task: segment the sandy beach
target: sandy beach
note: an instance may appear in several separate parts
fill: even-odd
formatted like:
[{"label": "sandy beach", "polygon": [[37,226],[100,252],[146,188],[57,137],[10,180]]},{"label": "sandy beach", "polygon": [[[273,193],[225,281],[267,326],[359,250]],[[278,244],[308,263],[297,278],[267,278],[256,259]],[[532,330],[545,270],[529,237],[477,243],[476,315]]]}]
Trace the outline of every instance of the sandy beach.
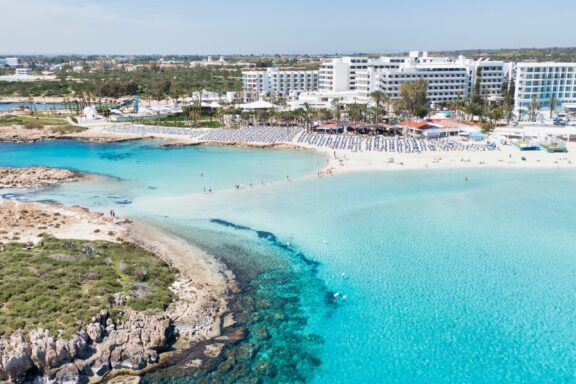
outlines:
[{"label": "sandy beach", "polygon": [[103,124],[85,125],[89,129],[73,136],[78,138],[91,139],[101,138],[107,141],[128,140],[152,138],[162,139],[166,145],[184,146],[191,145],[214,145],[269,149],[283,149],[316,151],[327,155],[327,163],[323,173],[338,173],[364,171],[416,170],[437,169],[484,168],[571,168],[576,166],[576,143],[567,143],[568,153],[548,153],[544,151],[521,151],[510,145],[498,145],[497,150],[485,151],[452,151],[418,152],[407,153],[371,151],[357,152],[346,150],[335,150],[325,147],[318,147],[293,141],[284,143],[227,143],[199,140],[184,136],[156,134],[152,135],[143,135],[103,131]]},{"label": "sandy beach", "polygon": [[44,204],[28,203],[5,200],[0,200],[0,242],[27,242],[38,243],[45,233],[61,239],[75,239],[91,241],[96,240],[103,240],[117,243],[127,230],[121,222],[117,222],[110,217],[77,206],[73,207],[65,207],[53,204]]},{"label": "sandy beach", "polygon": [[234,277],[231,271],[213,257],[182,239],[158,227],[145,222],[141,221],[127,224],[125,240],[132,242],[162,258],[165,262],[178,270],[179,274],[173,288],[179,300],[170,307],[167,311],[168,316],[173,319],[181,335],[185,337],[187,341],[197,341],[209,339],[220,335],[222,317],[227,309],[227,301],[230,291],[235,290]]},{"label": "sandy beach", "polygon": [[499,146],[498,150],[478,152],[470,151],[449,151],[410,153],[336,151],[334,156],[334,151],[327,149],[319,150],[328,156],[327,166],[323,172],[336,174],[349,172],[368,171],[428,170],[439,169],[497,168],[576,168],[576,143],[568,143],[568,153],[548,153],[544,151],[521,151],[509,145]]}]

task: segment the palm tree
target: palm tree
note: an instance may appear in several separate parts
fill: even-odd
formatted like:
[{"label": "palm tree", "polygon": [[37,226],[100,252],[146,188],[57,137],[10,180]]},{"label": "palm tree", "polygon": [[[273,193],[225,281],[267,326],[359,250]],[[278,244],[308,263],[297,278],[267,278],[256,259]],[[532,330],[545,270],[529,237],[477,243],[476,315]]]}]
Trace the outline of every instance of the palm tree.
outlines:
[{"label": "palm tree", "polygon": [[363,120],[366,110],[366,105],[362,104],[350,104],[346,107],[348,107],[348,114],[353,123]]},{"label": "palm tree", "polygon": [[331,103],[335,111],[334,116],[336,120],[337,125],[338,123],[341,118],[341,107],[340,102],[337,98],[333,99]]},{"label": "palm tree", "polygon": [[535,121],[537,116],[540,109],[540,104],[538,99],[534,96],[529,107],[529,116],[530,120]]},{"label": "palm tree", "polygon": [[309,103],[305,102],[303,105],[303,111],[305,126],[306,131],[309,131],[310,129],[310,124],[311,110],[311,106]]},{"label": "palm tree", "polygon": [[550,119],[552,119],[554,114],[556,105],[557,103],[557,99],[555,94],[552,94],[551,98],[549,99],[550,111]]},{"label": "palm tree", "polygon": [[389,100],[389,95],[383,91],[377,90],[369,94],[374,103],[373,113],[374,119],[374,125],[377,125],[382,111],[382,107],[387,104],[388,104]]}]

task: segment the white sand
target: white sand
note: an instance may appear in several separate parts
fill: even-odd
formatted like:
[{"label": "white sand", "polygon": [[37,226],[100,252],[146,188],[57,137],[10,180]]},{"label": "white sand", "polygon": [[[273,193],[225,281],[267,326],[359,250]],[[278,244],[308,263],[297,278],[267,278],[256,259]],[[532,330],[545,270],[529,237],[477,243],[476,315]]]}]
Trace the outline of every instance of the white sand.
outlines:
[{"label": "white sand", "polygon": [[77,239],[90,241],[101,240],[116,242],[124,231],[123,225],[102,214],[92,212],[79,207],[64,207],[55,205],[28,203],[0,200],[0,242],[26,242],[39,243],[42,234],[47,234],[62,239]]},{"label": "white sand", "polygon": [[[292,149],[313,150],[324,153],[328,156],[325,172],[332,169],[332,173],[363,171],[415,170],[461,168],[571,168],[576,166],[576,143],[567,143],[568,153],[548,153],[544,151],[520,151],[516,148],[509,145],[499,145],[498,150],[477,152],[469,151],[446,151],[411,153],[381,152],[376,151],[354,152],[347,150],[336,150],[336,159],[332,149],[324,147],[319,148],[311,145],[296,143],[285,143],[272,146],[279,148],[285,147]],[[81,138],[102,138],[106,140],[120,140],[144,138],[152,135],[140,135],[104,132],[103,127],[109,123],[100,122],[86,125],[90,129],[74,136]],[[199,144],[198,140],[174,135],[158,135],[153,136],[159,138],[171,144]],[[247,143],[238,146],[247,147],[270,147],[270,144],[262,145]],[[201,143],[207,145],[212,143]]]},{"label": "white sand", "polygon": [[330,171],[334,174],[349,172],[366,171],[417,170],[436,169],[489,168],[576,168],[576,143],[568,143],[568,153],[548,153],[544,151],[521,151],[511,146],[499,146],[499,150],[478,152],[466,151],[457,151],[409,153],[336,151],[336,158],[333,151],[329,149],[320,150],[328,155],[327,166],[324,172]]},{"label": "white sand", "polygon": [[224,265],[208,254],[183,239],[169,233],[162,229],[144,222],[128,224],[126,239],[161,257],[167,263],[180,271],[179,275],[172,288],[178,297],[177,301],[168,308],[167,313],[169,317],[173,319],[181,335],[189,341],[198,341],[212,338],[220,335],[221,331],[222,317],[226,311],[229,293],[235,291],[234,276]]}]

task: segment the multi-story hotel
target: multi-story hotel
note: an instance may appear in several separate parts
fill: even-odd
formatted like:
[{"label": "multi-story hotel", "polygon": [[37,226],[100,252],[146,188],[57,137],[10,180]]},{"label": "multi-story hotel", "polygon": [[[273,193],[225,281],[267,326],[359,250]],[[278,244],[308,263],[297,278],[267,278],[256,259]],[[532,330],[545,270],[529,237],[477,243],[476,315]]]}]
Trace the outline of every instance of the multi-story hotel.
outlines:
[{"label": "multi-story hotel", "polygon": [[364,57],[342,57],[335,58],[321,66],[319,73],[319,90],[325,92],[344,92],[357,90],[366,87],[366,78],[368,74],[375,74],[386,69],[395,69],[406,59],[401,57],[399,58],[385,57],[378,59],[371,59]]},{"label": "multi-story hotel", "polygon": [[478,77],[480,84],[481,93],[486,96],[497,96],[501,94],[502,87],[509,73],[508,66],[503,62],[483,60],[475,61],[467,59],[461,56],[457,58],[437,57],[428,56],[427,52],[411,52],[408,57],[384,57],[377,59],[371,59],[359,57],[336,58],[322,65],[320,72],[319,88],[320,92],[338,92],[357,91],[361,96],[368,97],[370,93],[376,90],[381,90],[388,93],[393,98],[398,98],[399,89],[402,83],[419,79],[426,79],[429,85],[428,94],[430,103],[452,100],[468,96],[471,92]]},{"label": "multi-story hotel", "polygon": [[563,63],[546,62],[542,63],[517,63],[516,68],[515,91],[515,106],[516,110],[528,110],[535,98],[538,102],[539,106],[545,108],[549,109],[551,100],[554,96],[557,102],[556,109],[565,108],[576,108],[576,63]]},{"label": "multi-story hotel", "polygon": [[243,90],[250,98],[257,98],[263,96],[288,96],[291,92],[314,91],[318,89],[318,71],[284,71],[277,68],[270,68],[264,71],[243,71]]},{"label": "multi-story hotel", "polygon": [[[428,83],[428,100],[432,103],[454,100],[472,95],[478,82],[481,96],[497,97],[502,95],[503,87],[515,76],[515,110],[528,110],[534,98],[538,100],[540,107],[549,109],[549,102],[553,94],[557,101],[556,108],[576,108],[576,63],[521,63],[515,64],[485,59],[473,60],[460,56],[455,58],[430,56],[425,52],[411,52],[408,56],[371,58],[365,57],[342,57],[334,58],[321,65],[320,71],[282,71],[274,68],[263,71],[253,71],[243,72],[244,92],[253,97],[265,95],[288,96],[297,96],[301,93],[299,101],[317,106],[330,108],[334,101],[345,103],[369,103],[370,93],[376,90],[383,90],[393,99],[399,98],[399,90],[403,83],[424,78]],[[298,105],[298,99],[293,104]]]}]

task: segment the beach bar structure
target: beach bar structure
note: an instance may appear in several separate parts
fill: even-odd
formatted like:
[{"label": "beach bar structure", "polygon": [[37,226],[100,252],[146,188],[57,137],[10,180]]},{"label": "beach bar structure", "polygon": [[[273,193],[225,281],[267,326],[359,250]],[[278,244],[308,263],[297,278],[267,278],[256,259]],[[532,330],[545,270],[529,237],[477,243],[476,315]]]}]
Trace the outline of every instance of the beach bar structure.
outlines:
[{"label": "beach bar structure", "polygon": [[458,136],[463,132],[475,132],[468,126],[464,126],[452,120],[432,121],[428,120],[416,121],[407,120],[400,123],[400,124],[405,130],[408,135],[416,137],[433,138],[438,138],[454,136]]}]

